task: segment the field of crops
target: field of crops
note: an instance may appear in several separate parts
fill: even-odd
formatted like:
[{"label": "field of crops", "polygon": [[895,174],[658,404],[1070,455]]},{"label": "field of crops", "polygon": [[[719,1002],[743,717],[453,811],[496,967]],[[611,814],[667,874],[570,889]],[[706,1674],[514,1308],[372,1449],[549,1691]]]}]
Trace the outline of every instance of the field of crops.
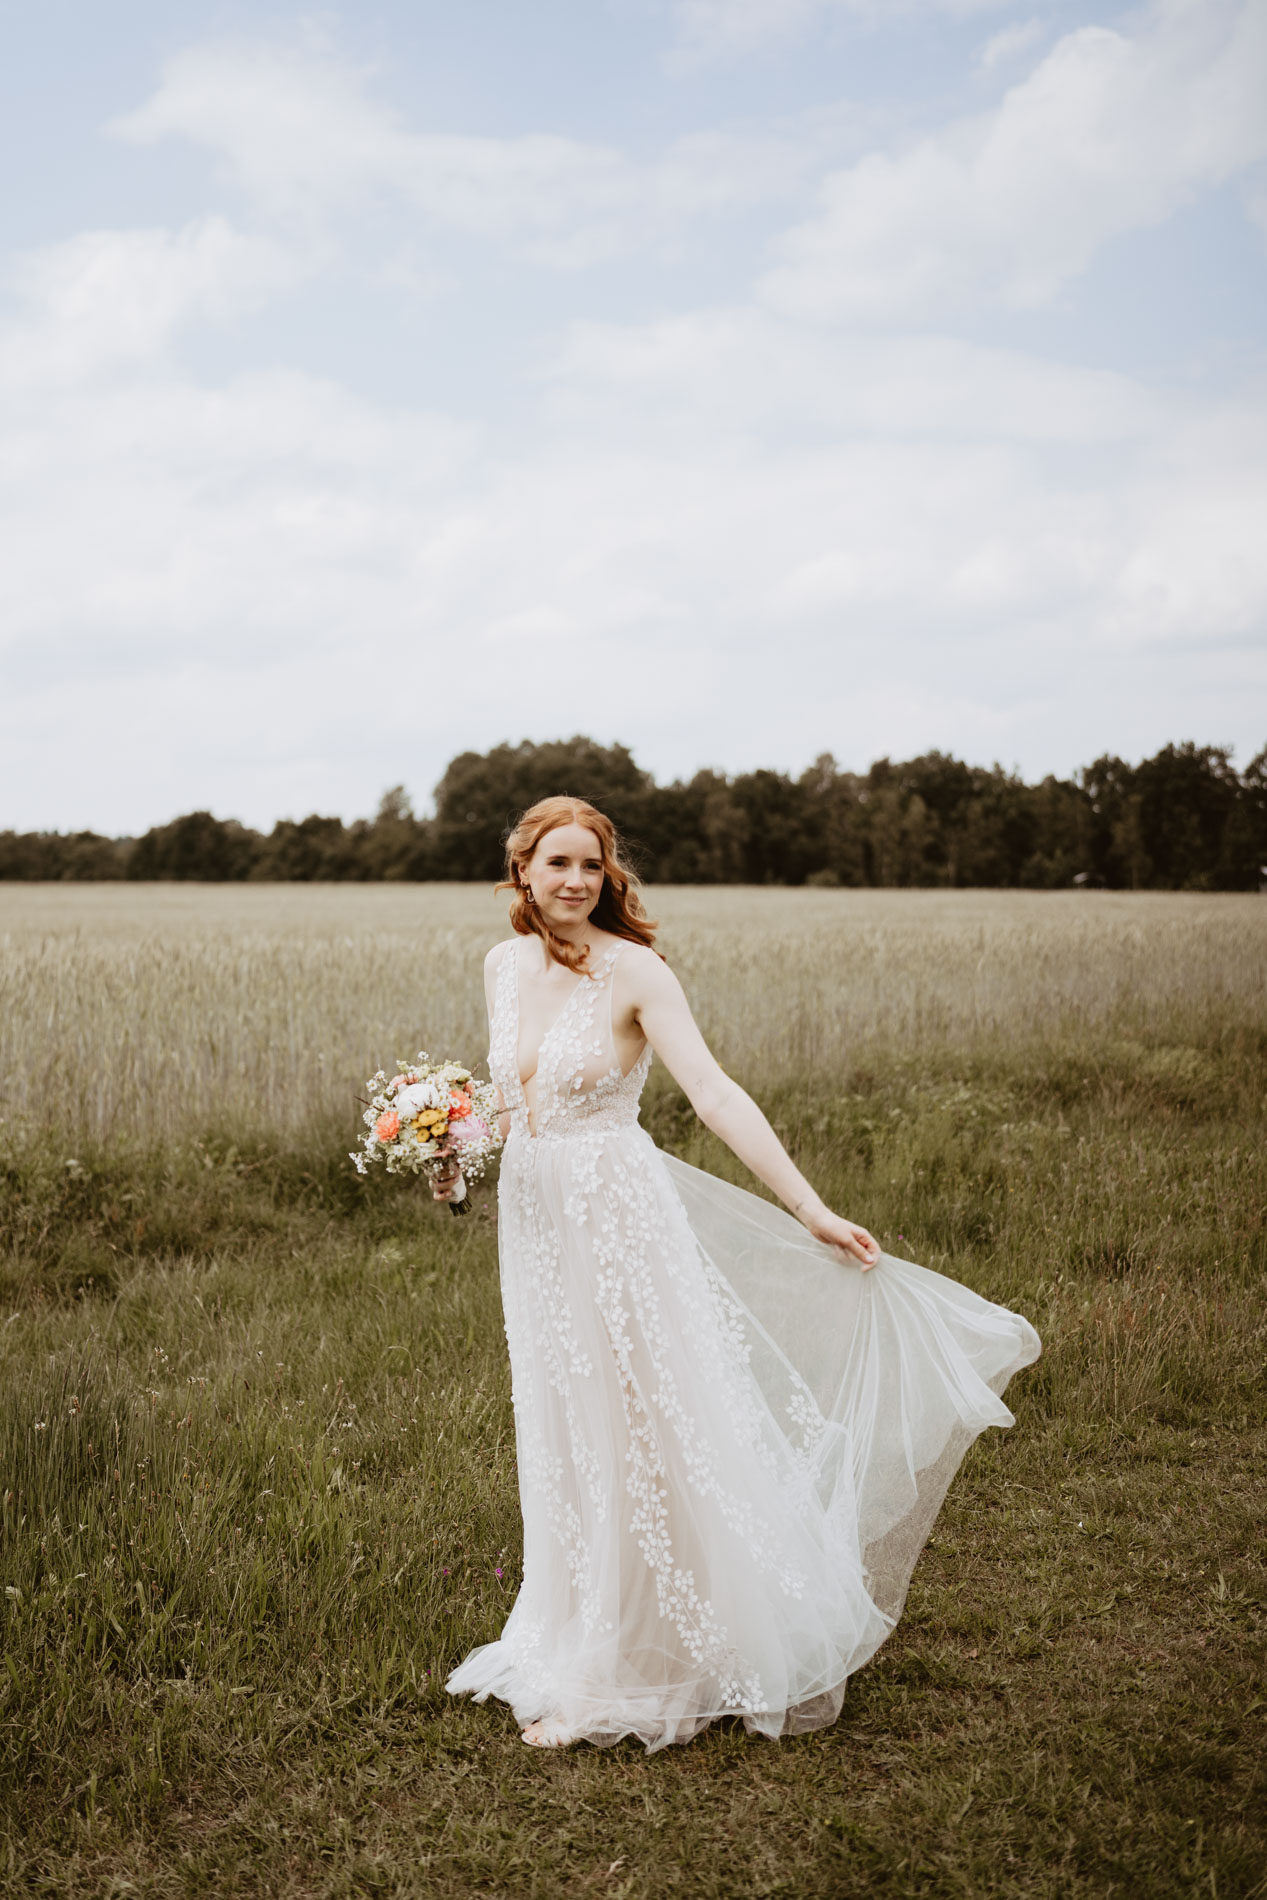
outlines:
[{"label": "field of crops", "polygon": [[[1017,1428],[979,1443],[955,1484],[896,1634],[854,1684],[836,1728],[773,1747],[720,1727],[684,1750],[529,1753],[505,1709],[451,1703],[438,1685],[466,1648],[495,1634],[516,1588],[519,1530],[491,1200],[461,1223],[401,1182],[358,1182],[347,1161],[364,1076],[403,1052],[483,1053],[479,955],[503,930],[504,900],[465,886],[13,887],[0,890],[0,1473],[5,1671],[0,1674],[0,1894],[25,1895],[710,1896],[1234,1896],[1267,1893],[1264,1505],[1267,1501],[1267,898],[733,890],[654,892],[665,947],[722,1059],[757,1096],[826,1197],[896,1248],[1028,1313],[1044,1336],[1045,1357],[1010,1390]],[[738,1179],[741,1173],[655,1070],[643,1118],[662,1145]]]},{"label": "field of crops", "polygon": [[[307,1130],[346,1120],[354,1093],[380,1061],[422,1046],[475,1058],[488,1044],[480,969],[484,951],[505,932],[505,898],[474,886],[9,886],[0,895],[0,1116],[49,1120],[100,1139],[178,1139],[210,1128],[302,1140]],[[1139,1039],[1138,1062],[1184,1063],[1215,1032],[1267,1019],[1267,909],[1257,897],[670,889],[653,894],[666,949],[722,1062],[754,1088],[813,1074],[817,1090],[840,1086],[858,1066],[917,1064],[942,1053],[1078,1044],[1093,1055],[1106,1038]]]}]

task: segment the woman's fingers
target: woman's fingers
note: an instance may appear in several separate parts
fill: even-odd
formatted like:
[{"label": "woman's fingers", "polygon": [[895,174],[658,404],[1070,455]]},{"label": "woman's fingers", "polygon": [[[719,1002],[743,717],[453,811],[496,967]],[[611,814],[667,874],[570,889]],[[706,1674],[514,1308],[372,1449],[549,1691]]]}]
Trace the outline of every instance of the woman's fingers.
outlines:
[{"label": "woman's fingers", "polygon": [[869,1270],[877,1264],[882,1251],[874,1238],[867,1230],[853,1226],[848,1243],[850,1250],[861,1263],[865,1271]]},{"label": "woman's fingers", "polygon": [[847,1246],[842,1246],[839,1250],[841,1256],[851,1264],[860,1265],[863,1271],[869,1271],[876,1264],[875,1260],[864,1253],[854,1242]]},{"label": "woman's fingers", "polygon": [[817,1239],[833,1247],[841,1258],[862,1265],[864,1272],[877,1265],[882,1256],[882,1248],[869,1231],[854,1223],[830,1213],[823,1220],[810,1229]]}]

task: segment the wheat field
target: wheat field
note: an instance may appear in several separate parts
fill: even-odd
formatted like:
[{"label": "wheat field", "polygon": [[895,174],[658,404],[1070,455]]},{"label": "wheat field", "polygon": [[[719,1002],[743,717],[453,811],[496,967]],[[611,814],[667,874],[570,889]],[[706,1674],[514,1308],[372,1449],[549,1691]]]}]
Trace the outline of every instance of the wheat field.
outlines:
[{"label": "wheat field", "polygon": [[[504,899],[473,887],[0,887],[0,1894],[7,1900],[469,1900],[749,1900],[1247,1900],[1267,1894],[1267,1482],[1267,898],[676,889],[650,893],[665,949],[720,1057],[757,1096],[816,1187],[887,1245],[1029,1315],[1044,1354],[1007,1392],[1017,1424],[976,1444],[950,1492],[896,1632],[851,1685],[835,1727],[771,1746],[722,1723],[683,1750],[526,1751],[506,1709],[455,1703],[441,1687],[454,1662],[501,1627],[519,1578],[519,1519],[492,1192],[455,1221],[411,1181],[357,1178],[347,1158],[364,1076],[398,1052],[482,1053],[481,952],[504,931]],[[655,1069],[642,1118],[661,1146],[737,1180],[743,1172]]]},{"label": "wheat field", "polygon": [[[374,1068],[420,1048],[476,1060],[488,1046],[480,962],[505,929],[505,899],[482,886],[8,886],[0,894],[0,1115],[19,1122],[48,1121],[91,1139],[170,1138],[196,1125],[291,1136],[347,1118],[353,1098]],[[1267,903],[1253,896],[667,889],[648,893],[664,947],[721,1062],[754,1088],[810,1073],[841,1086],[858,1067],[1023,1041],[1035,1045],[1113,1037],[1181,1049],[1230,1027],[1267,1020]]]}]

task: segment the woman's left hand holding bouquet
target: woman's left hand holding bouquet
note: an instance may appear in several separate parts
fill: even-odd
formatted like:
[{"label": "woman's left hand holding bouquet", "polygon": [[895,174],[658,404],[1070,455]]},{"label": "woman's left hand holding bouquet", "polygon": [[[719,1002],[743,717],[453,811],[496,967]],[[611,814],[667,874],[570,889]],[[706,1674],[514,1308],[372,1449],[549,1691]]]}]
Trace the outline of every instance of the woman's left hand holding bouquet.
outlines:
[{"label": "woman's left hand holding bouquet", "polygon": [[442,1202],[459,1203],[466,1198],[467,1188],[460,1166],[454,1157],[446,1157],[433,1177],[432,1184],[432,1199]]}]

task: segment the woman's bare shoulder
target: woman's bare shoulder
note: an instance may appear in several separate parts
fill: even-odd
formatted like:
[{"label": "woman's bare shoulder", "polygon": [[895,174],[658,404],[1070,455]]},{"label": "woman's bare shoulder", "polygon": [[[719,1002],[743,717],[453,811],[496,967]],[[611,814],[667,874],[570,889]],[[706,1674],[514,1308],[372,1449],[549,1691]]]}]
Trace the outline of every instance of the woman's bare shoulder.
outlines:
[{"label": "woman's bare shoulder", "polygon": [[624,982],[644,991],[649,987],[657,991],[679,988],[676,978],[663,958],[653,948],[625,940],[618,962]]},{"label": "woman's bare shoulder", "polygon": [[486,956],[484,966],[486,973],[492,974],[499,968],[504,957],[519,939],[515,936],[493,945]]}]

